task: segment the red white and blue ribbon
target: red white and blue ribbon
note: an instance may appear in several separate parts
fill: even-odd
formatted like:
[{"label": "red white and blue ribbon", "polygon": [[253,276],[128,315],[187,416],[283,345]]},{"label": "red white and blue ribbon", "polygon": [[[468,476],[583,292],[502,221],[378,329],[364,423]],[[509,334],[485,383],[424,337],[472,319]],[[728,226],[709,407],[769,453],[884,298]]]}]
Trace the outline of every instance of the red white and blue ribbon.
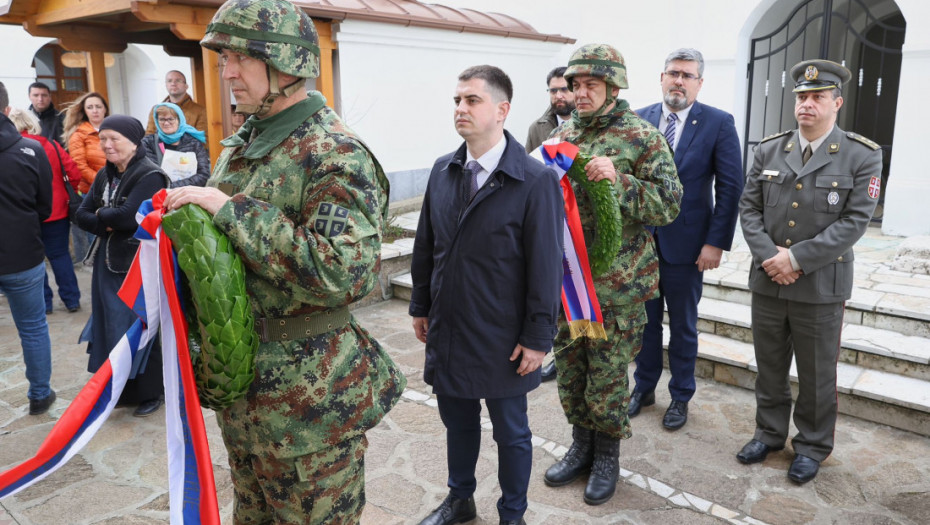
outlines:
[{"label": "red white and blue ribbon", "polygon": [[562,304],[569,326],[571,339],[575,339],[583,336],[594,339],[607,339],[603,324],[603,317],[593,283],[577,202],[567,173],[570,169],[578,152],[577,146],[568,142],[560,142],[556,139],[548,139],[537,151],[541,160],[558,174],[563,194],[565,216],[563,232],[563,263]]},{"label": "red white and blue ribbon", "polygon": [[0,474],[0,498],[12,495],[41,480],[62,466],[88,443],[110,415],[128,379],[135,353],[155,337],[160,327],[162,334],[163,371],[165,390],[170,523],[174,525],[219,525],[220,521],[207,437],[187,344],[187,326],[179,297],[179,270],[171,243],[160,227],[166,191],[162,190],[140,207],[137,217],[140,226],[135,235],[142,242],[118,296],[140,316],[112,350],[107,361],[91,378],[67,408],[33,457]]}]

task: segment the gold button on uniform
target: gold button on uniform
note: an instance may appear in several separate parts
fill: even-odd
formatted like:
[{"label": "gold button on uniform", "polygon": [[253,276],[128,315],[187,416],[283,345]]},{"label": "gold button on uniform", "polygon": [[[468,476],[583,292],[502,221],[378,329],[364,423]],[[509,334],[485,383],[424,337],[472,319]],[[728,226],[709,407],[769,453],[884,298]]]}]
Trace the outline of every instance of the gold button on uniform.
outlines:
[{"label": "gold button on uniform", "polygon": [[791,207],[796,209],[800,206],[799,205],[797,202],[793,202]]},{"label": "gold button on uniform", "polygon": [[795,221],[792,220],[788,222],[788,226],[790,227],[794,227],[795,225]]},{"label": "gold button on uniform", "polygon": [[834,181],[833,183],[832,181],[832,187],[834,187],[834,188],[838,186],[838,182]]},{"label": "gold button on uniform", "polygon": [[801,190],[803,188],[803,184],[799,183],[797,183],[796,186],[796,190]]},{"label": "gold button on uniform", "polygon": [[791,246],[792,242],[790,239],[786,239],[785,243],[786,247]]},{"label": "gold button on uniform", "polygon": [[836,259],[840,262],[843,262],[844,259],[843,256],[840,256]]}]

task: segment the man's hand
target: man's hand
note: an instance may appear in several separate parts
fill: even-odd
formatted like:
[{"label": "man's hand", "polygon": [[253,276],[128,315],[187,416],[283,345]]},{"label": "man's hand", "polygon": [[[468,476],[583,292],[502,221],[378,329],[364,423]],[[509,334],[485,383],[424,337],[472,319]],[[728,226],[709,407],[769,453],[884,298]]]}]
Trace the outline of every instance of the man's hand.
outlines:
[{"label": "man's hand", "polygon": [[614,166],[610,159],[606,157],[594,157],[585,165],[585,170],[588,180],[595,182],[605,179],[609,180],[613,184],[616,182],[617,176]]},{"label": "man's hand", "polygon": [[427,339],[428,324],[429,324],[428,318],[424,317],[414,317],[412,323],[415,335],[420,342],[426,343]]},{"label": "man's hand", "polygon": [[197,204],[213,216],[230,198],[230,197],[218,189],[210,187],[188,186],[168,190],[164,205],[170,211],[177,209],[186,204]]},{"label": "man's hand", "polygon": [[802,272],[796,271],[792,267],[788,248],[778,246],[778,253],[774,256],[762,262],[763,269],[775,283],[782,285],[787,285],[792,284],[798,279]]},{"label": "man's hand", "polygon": [[722,249],[705,243],[702,248],[696,263],[699,271],[712,270],[719,267],[722,257]]},{"label": "man's hand", "polygon": [[522,354],[523,356],[519,367],[517,371],[519,375],[524,376],[536,370],[540,367],[545,356],[545,352],[533,350],[525,347],[518,343],[509,359],[510,361],[514,361]]}]

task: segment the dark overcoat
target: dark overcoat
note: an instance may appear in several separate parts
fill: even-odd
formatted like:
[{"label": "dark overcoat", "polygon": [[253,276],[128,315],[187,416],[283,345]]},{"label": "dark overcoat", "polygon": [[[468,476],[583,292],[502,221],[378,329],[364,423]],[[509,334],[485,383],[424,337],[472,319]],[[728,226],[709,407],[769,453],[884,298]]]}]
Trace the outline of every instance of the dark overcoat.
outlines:
[{"label": "dark overcoat", "polygon": [[531,349],[549,352],[557,329],[562,272],[563,203],[556,173],[528,156],[520,143],[505,131],[507,145],[497,168],[471,201],[467,203],[468,179],[464,172],[466,146],[437,160],[431,172],[419,220],[412,261],[413,292],[409,310],[411,316],[429,318],[424,379],[438,394],[470,399],[510,397],[523,394],[540,385],[539,370],[521,377],[516,372],[521,360],[508,361],[517,343]]}]

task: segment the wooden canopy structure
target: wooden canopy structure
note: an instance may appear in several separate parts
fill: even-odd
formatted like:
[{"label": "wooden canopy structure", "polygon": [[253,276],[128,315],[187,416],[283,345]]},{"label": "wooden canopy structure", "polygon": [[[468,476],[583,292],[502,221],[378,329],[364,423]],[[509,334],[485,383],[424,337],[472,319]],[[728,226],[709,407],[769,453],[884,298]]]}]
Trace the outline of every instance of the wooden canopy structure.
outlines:
[{"label": "wooden canopy structure", "polygon": [[[190,57],[192,77],[190,81],[193,99],[206,107],[211,151],[214,162],[221,148],[217,142],[224,136],[224,117],[229,106],[229,92],[222,82],[216,54],[198,46],[208,24],[223,0],[7,0],[6,13],[0,8],[0,23],[21,25],[32,36],[56,38],[63,49],[87,53],[88,90],[107,95],[104,53],[122,53],[130,43],[161,45],[169,55]],[[336,45],[333,39],[334,23],[345,19],[365,20],[462,32],[470,32],[561,43],[574,43],[572,38],[538,33],[527,24],[505,15],[427,4],[414,0],[291,0],[313,18],[320,36],[321,74],[316,86],[332,104],[334,100],[333,55]]]}]

